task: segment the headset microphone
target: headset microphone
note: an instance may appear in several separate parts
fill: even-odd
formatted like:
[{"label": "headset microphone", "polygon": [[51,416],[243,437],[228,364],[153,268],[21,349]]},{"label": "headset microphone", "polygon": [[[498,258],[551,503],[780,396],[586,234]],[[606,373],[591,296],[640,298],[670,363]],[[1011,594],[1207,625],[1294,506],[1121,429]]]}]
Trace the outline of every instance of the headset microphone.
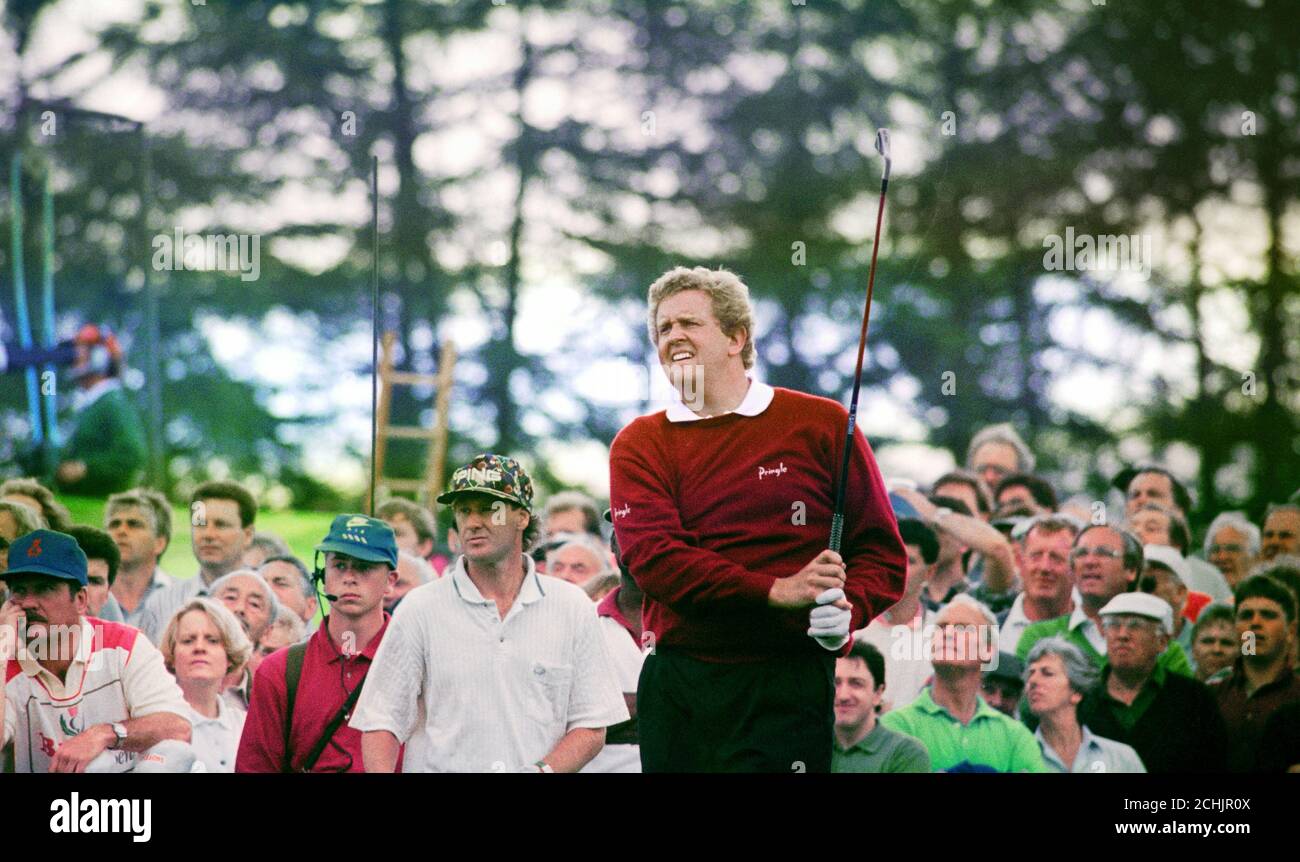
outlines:
[{"label": "headset microphone", "polygon": [[319,551],[316,551],[313,561],[314,569],[311,576],[312,580],[316,587],[318,594],[331,603],[338,601],[338,596],[324,592],[322,588],[325,575],[324,570],[320,563],[321,556]]}]

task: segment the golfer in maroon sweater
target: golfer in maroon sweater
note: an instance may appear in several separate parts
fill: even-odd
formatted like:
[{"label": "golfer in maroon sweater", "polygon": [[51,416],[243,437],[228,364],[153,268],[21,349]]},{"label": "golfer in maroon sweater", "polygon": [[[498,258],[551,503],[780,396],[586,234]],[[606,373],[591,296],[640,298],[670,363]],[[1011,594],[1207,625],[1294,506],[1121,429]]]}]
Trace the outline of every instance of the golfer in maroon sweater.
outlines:
[{"label": "golfer in maroon sweater", "polygon": [[766,385],[746,375],[754,362],[753,319],[746,286],[729,271],[678,268],[660,277],[649,289],[649,325],[660,362],[683,398],[667,410],[636,419],[619,433],[611,449],[611,505],[622,556],[645,594],[643,642],[654,648],[642,667],[637,704],[643,769],[647,772],[744,771],[830,771],[833,736],[834,658],[847,651],[851,634],[900,598],[905,580],[905,552],[880,474],[866,440],[857,433],[850,467],[842,557],[827,548],[847,412],[838,402]]}]

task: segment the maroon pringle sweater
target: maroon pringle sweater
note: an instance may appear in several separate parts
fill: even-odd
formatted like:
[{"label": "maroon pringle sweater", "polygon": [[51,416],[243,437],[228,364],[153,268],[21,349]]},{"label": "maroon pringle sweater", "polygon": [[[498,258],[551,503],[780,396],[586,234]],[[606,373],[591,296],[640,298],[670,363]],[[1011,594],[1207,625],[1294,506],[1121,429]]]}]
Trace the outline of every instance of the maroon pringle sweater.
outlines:
[{"label": "maroon pringle sweater", "polygon": [[[673,424],[663,411],[636,419],[620,431],[611,447],[611,504],[614,525],[625,563],[645,594],[642,625],[656,647],[672,648],[703,661],[746,664],[796,654],[827,654],[807,633],[810,609],[787,611],[770,608],[766,600],[775,578],[794,575],[828,546],[834,495],[848,413],[838,402],[777,387],[771,404],[758,416],[729,415]],[[850,467],[841,553],[847,565],[846,595],[852,606],[852,629],[859,629],[902,597],[906,570],[905,550],[875,459],[861,432],[857,432]]]}]

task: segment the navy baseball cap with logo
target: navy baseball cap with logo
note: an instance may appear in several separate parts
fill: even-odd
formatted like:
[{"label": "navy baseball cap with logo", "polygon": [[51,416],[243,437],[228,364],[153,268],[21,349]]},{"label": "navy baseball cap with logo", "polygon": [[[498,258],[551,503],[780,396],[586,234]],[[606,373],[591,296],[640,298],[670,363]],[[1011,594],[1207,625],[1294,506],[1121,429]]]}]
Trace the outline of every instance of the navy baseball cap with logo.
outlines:
[{"label": "navy baseball cap with logo", "polygon": [[40,528],[17,539],[10,546],[8,552],[8,569],[0,575],[0,579],[23,575],[40,575],[77,582],[82,587],[87,586],[87,557],[72,536],[59,532]]},{"label": "navy baseball cap with logo", "polygon": [[384,521],[360,514],[342,514],[333,519],[328,535],[314,550],[321,552],[335,552],[368,562],[384,562],[395,570],[399,559],[394,530]]}]

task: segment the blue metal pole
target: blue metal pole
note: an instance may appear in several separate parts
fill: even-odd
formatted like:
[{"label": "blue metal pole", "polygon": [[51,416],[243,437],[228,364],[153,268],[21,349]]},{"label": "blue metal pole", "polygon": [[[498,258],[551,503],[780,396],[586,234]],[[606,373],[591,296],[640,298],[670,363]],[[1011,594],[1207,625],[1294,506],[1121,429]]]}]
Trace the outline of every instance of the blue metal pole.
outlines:
[{"label": "blue metal pole", "polygon": [[[12,253],[19,346],[30,349],[33,345],[27,305],[22,248],[23,222],[23,211],[21,194],[22,150],[16,150],[11,161],[11,175]],[[40,407],[40,398],[37,371],[34,366],[26,369],[26,383],[30,420],[32,425],[33,443],[43,447],[44,438]]]},{"label": "blue metal pole", "polygon": [[[48,349],[55,348],[56,342],[53,260],[55,242],[54,233],[54,210],[48,165],[44,175],[43,187],[42,280],[43,345]],[[46,443],[49,450],[46,465],[53,464],[60,444],[57,422],[57,390],[53,363],[43,366],[42,375],[46,422]]]}]

